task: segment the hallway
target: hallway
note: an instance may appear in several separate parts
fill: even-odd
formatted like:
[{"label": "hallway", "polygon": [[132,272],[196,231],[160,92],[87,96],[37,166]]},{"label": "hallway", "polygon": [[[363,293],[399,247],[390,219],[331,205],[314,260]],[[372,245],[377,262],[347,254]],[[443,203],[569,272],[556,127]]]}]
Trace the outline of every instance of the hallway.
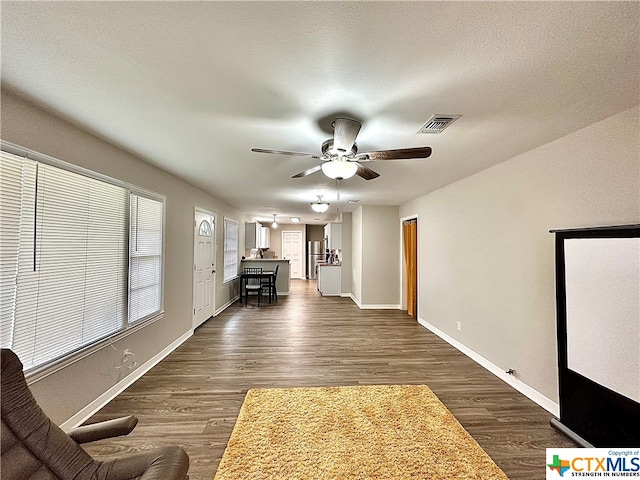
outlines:
[{"label": "hallway", "polygon": [[374,384],[427,384],[511,479],[544,479],[545,448],[576,446],[549,426],[550,414],[420,325],[405,313],[397,310],[361,310],[348,298],[320,297],[313,281],[291,280],[291,294],[275,303],[246,308],[235,303],[218,316],[207,320],[189,339],[93,417],[91,422],[131,413],[139,417],[138,427],[127,437],[96,442],[85,447],[91,454],[107,455],[167,444],[181,444],[191,457],[190,480],[211,480],[226,445],[245,394],[248,388]]}]

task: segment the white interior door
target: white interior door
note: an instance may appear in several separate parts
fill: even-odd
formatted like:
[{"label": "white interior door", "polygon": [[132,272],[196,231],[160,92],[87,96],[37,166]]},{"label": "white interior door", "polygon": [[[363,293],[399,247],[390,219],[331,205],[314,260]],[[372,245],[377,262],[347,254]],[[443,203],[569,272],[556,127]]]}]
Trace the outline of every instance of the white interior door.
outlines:
[{"label": "white interior door", "polygon": [[290,260],[290,278],[304,278],[304,267],[303,240],[302,231],[282,231],[282,254],[284,259]]},{"label": "white interior door", "polygon": [[196,208],[194,226],[194,268],[193,291],[193,329],[197,327],[213,315],[214,311],[215,273],[215,215],[210,212]]}]

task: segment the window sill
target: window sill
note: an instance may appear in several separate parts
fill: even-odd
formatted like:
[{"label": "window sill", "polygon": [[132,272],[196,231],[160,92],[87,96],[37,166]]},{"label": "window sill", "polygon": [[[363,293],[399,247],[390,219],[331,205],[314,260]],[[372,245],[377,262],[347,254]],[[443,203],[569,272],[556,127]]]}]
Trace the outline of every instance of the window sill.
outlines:
[{"label": "window sill", "polygon": [[223,282],[223,286],[231,283],[239,279],[240,278],[238,274],[237,276],[231,278],[224,281]]}]

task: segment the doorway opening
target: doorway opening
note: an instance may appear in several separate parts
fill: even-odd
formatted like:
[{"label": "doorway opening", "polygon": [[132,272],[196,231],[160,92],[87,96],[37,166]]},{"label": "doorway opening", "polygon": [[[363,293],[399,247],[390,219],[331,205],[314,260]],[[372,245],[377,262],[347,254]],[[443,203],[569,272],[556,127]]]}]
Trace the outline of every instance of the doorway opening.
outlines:
[{"label": "doorway opening", "polygon": [[402,221],[404,273],[404,277],[403,282],[405,286],[407,310],[409,315],[417,319],[417,226],[417,218],[410,218]]}]

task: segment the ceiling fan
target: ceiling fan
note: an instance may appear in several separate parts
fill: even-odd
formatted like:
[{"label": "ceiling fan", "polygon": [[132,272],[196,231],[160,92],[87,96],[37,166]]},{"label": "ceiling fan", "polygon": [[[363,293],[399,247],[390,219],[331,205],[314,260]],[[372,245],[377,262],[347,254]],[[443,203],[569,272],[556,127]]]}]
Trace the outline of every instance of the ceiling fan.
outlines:
[{"label": "ceiling fan", "polygon": [[334,137],[323,142],[321,149],[322,155],[307,153],[256,148],[252,148],[253,152],[283,155],[304,156],[323,161],[322,163],[292,176],[292,178],[299,178],[307,176],[322,170],[324,174],[330,178],[339,180],[349,178],[356,174],[368,181],[377,178],[379,174],[361,163],[376,160],[395,160],[425,158],[429,157],[432,151],[431,147],[422,147],[375,151],[363,153],[358,153],[358,148],[355,141],[362,125],[359,121],[346,118],[337,118],[332,124],[334,131]]}]

